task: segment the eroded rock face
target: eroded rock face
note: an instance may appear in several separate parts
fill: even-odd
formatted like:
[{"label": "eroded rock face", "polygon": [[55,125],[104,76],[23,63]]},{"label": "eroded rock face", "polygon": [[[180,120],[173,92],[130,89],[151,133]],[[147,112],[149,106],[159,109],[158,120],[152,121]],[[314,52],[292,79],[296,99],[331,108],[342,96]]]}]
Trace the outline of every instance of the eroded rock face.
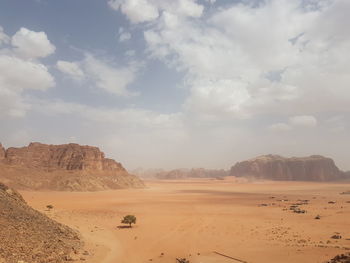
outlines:
[{"label": "eroded rock face", "polygon": [[78,253],[83,244],[80,240],[79,234],[70,228],[59,223],[49,218],[45,215],[33,209],[27,205],[20,194],[14,190],[1,183],[0,184],[0,241],[0,262],[12,263],[25,262],[46,262],[55,263],[66,262],[70,255],[74,255]]},{"label": "eroded rock face", "polygon": [[0,142],[0,163],[4,161],[5,157],[5,149]]},{"label": "eroded rock face", "polygon": [[50,171],[51,170],[61,169],[68,170],[88,170],[101,171],[106,170],[125,171],[121,164],[111,159],[106,159],[103,152],[100,151],[98,147],[84,146],[76,144],[54,145],[50,145],[38,143],[30,143],[29,146],[20,148],[10,148],[6,150],[6,163],[12,165],[18,165],[31,168],[37,168]]},{"label": "eroded rock face", "polygon": [[265,155],[249,160],[237,163],[230,169],[230,175],[239,177],[244,176],[249,176],[261,179],[282,180],[305,181],[328,181],[337,180],[343,178],[345,174],[339,170],[332,159],[317,155],[306,157],[299,157],[286,158],[276,155]]},{"label": "eroded rock face", "polygon": [[48,145],[40,143],[30,143],[27,147],[15,148],[10,148],[4,151],[2,162],[0,162],[0,178],[9,185],[14,188],[39,190],[43,189],[54,190],[85,191],[93,191],[124,188],[144,187],[143,182],[137,177],[128,173],[124,167],[119,163],[112,159],[105,158],[104,153],[99,150],[99,148],[90,146],[83,146],[76,144],[54,145]]}]

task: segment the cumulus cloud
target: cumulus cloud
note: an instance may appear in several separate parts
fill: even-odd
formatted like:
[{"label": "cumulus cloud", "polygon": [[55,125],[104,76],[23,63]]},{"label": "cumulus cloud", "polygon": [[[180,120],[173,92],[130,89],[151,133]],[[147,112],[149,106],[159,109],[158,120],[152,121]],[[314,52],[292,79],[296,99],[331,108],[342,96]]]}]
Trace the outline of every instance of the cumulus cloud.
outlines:
[{"label": "cumulus cloud", "polygon": [[116,10],[120,8],[123,13],[129,18],[131,22],[136,23],[151,21],[157,18],[159,14],[158,7],[146,0],[133,0],[125,1],[115,0],[111,0],[108,2],[111,8],[116,9]]},{"label": "cumulus cloud", "polygon": [[55,52],[55,46],[49,41],[45,32],[36,32],[22,27],[12,38],[11,41],[12,46],[14,46],[14,50],[17,54],[26,58],[40,58],[45,57]]},{"label": "cumulus cloud", "polygon": [[61,71],[63,73],[68,75],[74,79],[79,80],[83,78],[84,77],[84,73],[80,67],[78,63],[59,60],[56,64],[57,69]]},{"label": "cumulus cloud", "polygon": [[139,95],[130,91],[128,87],[135,79],[140,66],[140,64],[132,62],[128,65],[121,66],[102,58],[86,52],[84,60],[75,62],[71,62],[59,60],[56,64],[56,68],[65,74],[78,81],[84,81],[85,85],[90,85],[92,89],[99,89],[111,94],[122,96],[130,96]]},{"label": "cumulus cloud", "polygon": [[138,65],[133,64],[126,66],[117,66],[97,58],[90,54],[88,54],[83,62],[82,62],[84,70],[86,74],[94,84],[98,88],[110,93],[121,96],[132,96],[138,94],[131,92],[127,89],[128,85],[134,81],[136,77],[136,73],[138,69]]},{"label": "cumulus cloud", "polygon": [[169,0],[109,0],[109,6],[116,10],[120,9],[123,14],[133,23],[140,23],[154,21],[159,17],[162,12],[170,12],[180,16],[191,17],[199,17],[202,15],[204,7],[202,5],[198,4],[196,0],[179,0],[175,1]]},{"label": "cumulus cloud", "polygon": [[[26,102],[24,92],[30,90],[37,90],[44,91],[56,85],[53,77],[49,72],[47,67],[43,64],[37,61],[32,60],[32,58],[44,57],[50,54],[55,50],[47,39],[45,33],[41,32],[35,32],[22,28],[12,37],[11,41],[12,47],[0,51],[0,117],[4,117],[8,116],[13,117],[23,117],[30,108],[30,104]],[[10,38],[6,36],[1,38],[10,43]],[[49,42],[49,49],[45,49],[45,48]],[[43,43],[39,43],[43,40]]]},{"label": "cumulus cloud", "polygon": [[7,115],[15,117],[23,117],[30,106],[25,101],[22,94],[25,90],[47,90],[55,85],[54,79],[48,71],[47,67],[42,64],[29,61],[25,61],[19,58],[5,55],[0,55],[0,91],[1,95],[0,97],[1,111],[0,115],[6,116]]},{"label": "cumulus cloud", "polygon": [[11,90],[19,91],[27,89],[45,90],[56,85],[53,78],[48,71],[47,67],[42,64],[29,61],[25,61],[19,58],[3,55],[0,58],[0,87]]},{"label": "cumulus cloud", "polygon": [[[187,109],[206,111],[203,105],[215,106],[218,117],[224,112],[231,112],[233,116],[253,116],[278,112],[285,115],[320,112],[330,110],[348,110],[348,102],[350,98],[350,92],[347,88],[350,78],[348,72],[350,57],[347,51],[350,46],[350,34],[344,31],[344,24],[350,23],[350,18],[345,15],[338,15],[350,9],[350,2],[342,0],[324,1],[311,7],[304,1],[271,0],[265,1],[258,6],[254,6],[249,3],[236,4],[224,9],[217,9],[211,16],[195,21],[186,19],[167,10],[163,11],[154,27],[145,28],[144,36],[151,56],[162,60],[170,67],[187,72],[186,83],[191,92],[185,104]],[[218,94],[212,97],[209,104],[206,94]],[[221,83],[229,83],[224,90]],[[205,81],[211,84],[197,86]]]},{"label": "cumulus cloud", "polygon": [[0,25],[0,45],[4,43],[8,43],[10,40],[9,36],[5,34],[3,29]]}]

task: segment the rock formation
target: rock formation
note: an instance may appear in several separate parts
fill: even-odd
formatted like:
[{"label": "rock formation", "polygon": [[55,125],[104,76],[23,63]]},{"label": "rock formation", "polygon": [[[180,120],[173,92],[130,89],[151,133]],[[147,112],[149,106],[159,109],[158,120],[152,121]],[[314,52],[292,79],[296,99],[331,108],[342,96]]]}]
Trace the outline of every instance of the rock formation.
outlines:
[{"label": "rock formation", "polygon": [[33,209],[27,205],[20,194],[14,190],[9,188],[5,184],[0,183],[0,250],[0,262],[12,263],[25,262],[37,262],[54,263],[65,262],[72,259],[71,255],[78,254],[79,249],[82,245],[78,233],[68,227],[58,223],[45,215]]},{"label": "rock formation", "polygon": [[223,170],[216,170],[200,168],[194,168],[190,169],[177,169],[169,171],[165,171],[159,172],[154,175],[155,178],[160,179],[177,179],[198,178],[221,178],[228,175],[227,171]]},{"label": "rock formation", "polygon": [[85,146],[81,146],[77,144],[53,145],[49,145],[38,143],[30,143],[28,147],[16,148],[8,148],[6,151],[6,156],[5,163],[11,165],[18,165],[29,168],[38,168],[42,170],[51,171],[59,169],[70,170],[105,171],[103,170],[123,172],[127,171],[120,164],[110,159],[106,159],[103,152],[100,151],[97,147]]},{"label": "rock formation", "polygon": [[0,163],[2,163],[5,158],[5,149],[0,142]]},{"label": "rock formation", "polygon": [[97,147],[83,146],[76,144],[54,145],[49,145],[38,143],[30,143],[27,147],[15,148],[8,148],[6,151],[0,146],[0,161],[3,155],[0,168],[0,178],[10,186],[21,189],[32,189],[37,190],[42,189],[59,190],[82,191],[91,191],[135,187],[144,187],[142,181],[134,175],[129,174],[121,164],[111,159],[105,158],[104,153],[100,151]]},{"label": "rock formation", "polygon": [[230,175],[239,177],[246,176],[254,177],[260,179],[280,180],[303,181],[329,181],[342,179],[345,175],[345,173],[339,170],[332,159],[317,155],[306,157],[297,157],[287,158],[277,155],[265,155],[256,158],[241,162],[236,163],[230,170]]}]

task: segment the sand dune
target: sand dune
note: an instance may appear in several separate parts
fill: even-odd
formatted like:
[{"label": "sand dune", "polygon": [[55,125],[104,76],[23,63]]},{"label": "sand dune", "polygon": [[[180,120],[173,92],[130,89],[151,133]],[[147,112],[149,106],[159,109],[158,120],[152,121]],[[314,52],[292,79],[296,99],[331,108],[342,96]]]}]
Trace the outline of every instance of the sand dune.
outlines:
[{"label": "sand dune", "polygon": [[[43,211],[48,203],[55,205],[53,211],[45,212],[58,221],[80,230],[87,244],[85,248],[88,252],[84,262],[93,263],[131,263],[154,262],[158,263],[175,262],[175,257],[184,257],[189,259],[191,263],[210,263],[239,262],[213,253],[215,251],[251,263],[265,263],[270,262],[299,263],[323,262],[338,254],[347,252],[350,248],[350,195],[339,194],[349,190],[350,184],[338,184],[287,182],[238,183],[231,180],[218,181],[205,179],[186,181],[148,181],[146,189],[130,189],[101,192],[37,192],[21,191],[27,202],[35,208]],[[138,217],[136,226],[130,229],[119,229],[120,219],[127,214],[134,214]],[[301,209],[308,210],[305,214],[294,213],[289,206],[307,199],[309,204],[299,205]],[[343,237],[339,239],[330,238],[337,233]],[[320,215],[321,219],[314,219],[316,215]]]}]

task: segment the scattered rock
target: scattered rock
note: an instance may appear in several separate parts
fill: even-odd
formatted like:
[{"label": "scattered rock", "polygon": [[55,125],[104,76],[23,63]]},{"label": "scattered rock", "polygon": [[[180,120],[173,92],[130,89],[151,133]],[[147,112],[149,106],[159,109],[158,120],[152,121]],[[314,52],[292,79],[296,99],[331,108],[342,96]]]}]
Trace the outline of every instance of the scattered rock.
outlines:
[{"label": "scattered rock", "polygon": [[35,262],[56,263],[64,262],[69,257],[81,248],[82,244],[78,233],[70,228],[59,223],[49,218],[45,215],[33,209],[27,205],[20,194],[14,190],[9,188],[0,182],[0,217],[1,221],[0,228],[0,262],[4,259],[6,263],[31,263]]},{"label": "scattered rock", "polygon": [[342,255],[338,255],[334,257],[334,258],[329,261],[326,262],[329,263],[350,263],[350,254],[340,254]]},{"label": "scattered rock", "polygon": [[333,239],[340,239],[343,237],[341,235],[337,234],[334,235],[330,237]]}]

